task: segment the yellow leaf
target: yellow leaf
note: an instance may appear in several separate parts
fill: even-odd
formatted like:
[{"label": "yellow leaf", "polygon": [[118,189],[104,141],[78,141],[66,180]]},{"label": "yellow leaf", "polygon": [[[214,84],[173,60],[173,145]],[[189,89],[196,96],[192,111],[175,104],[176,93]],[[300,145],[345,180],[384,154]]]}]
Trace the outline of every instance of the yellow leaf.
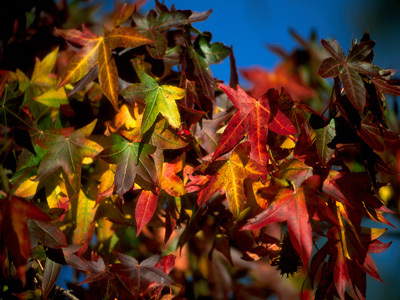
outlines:
[{"label": "yellow leaf", "polygon": [[98,37],[89,42],[78,52],[71,58],[67,67],[65,70],[58,87],[61,87],[68,83],[75,83],[87,74],[90,70],[97,63],[99,51],[100,48],[103,43],[103,37]]},{"label": "yellow leaf", "polygon": [[127,105],[123,104],[120,109],[120,110],[115,117],[114,124],[115,130],[118,130],[123,124],[127,130],[130,130],[141,126],[141,120],[142,120],[141,116],[138,111],[138,106],[135,105],[134,107],[130,109]]},{"label": "yellow leaf", "polygon": [[56,108],[60,107],[60,105],[64,104],[68,104],[68,99],[64,88],[63,87],[57,90],[53,89],[52,89],[37,97],[34,97],[34,100],[43,104],[50,107],[56,107]]},{"label": "yellow leaf", "polygon": [[77,253],[82,253],[86,250],[92,239],[95,227],[93,222],[96,210],[97,210],[96,201],[88,198],[83,192],[84,191],[80,190],[78,200],[77,210],[76,217],[76,227],[74,231],[73,237],[73,241],[76,246],[80,244],[84,246]]},{"label": "yellow leaf", "polygon": [[114,60],[112,56],[111,49],[107,47],[106,42],[101,42],[99,48],[98,66],[99,70],[98,75],[100,84],[102,91],[111,103],[116,111],[118,111],[118,92],[119,88],[118,79],[118,73],[116,65]]},{"label": "yellow leaf", "polygon": [[51,52],[41,61],[37,58],[36,61],[31,80],[35,84],[39,78],[49,77],[48,76],[52,71],[54,68],[57,59],[58,51],[58,47]]},{"label": "yellow leaf", "polygon": [[33,181],[33,179],[37,176],[34,176],[30,178],[21,183],[13,195],[24,198],[28,198],[34,196],[36,193],[37,188],[39,184],[39,181]]}]

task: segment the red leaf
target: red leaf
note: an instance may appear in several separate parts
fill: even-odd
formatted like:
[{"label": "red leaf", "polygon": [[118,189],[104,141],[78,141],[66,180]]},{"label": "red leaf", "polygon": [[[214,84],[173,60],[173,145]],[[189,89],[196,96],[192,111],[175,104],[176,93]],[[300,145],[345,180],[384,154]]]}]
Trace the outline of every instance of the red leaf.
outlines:
[{"label": "red leaf", "polygon": [[158,199],[158,193],[154,193],[151,191],[143,190],[140,195],[137,202],[135,212],[135,217],[137,225],[137,235],[135,236],[138,236],[143,228],[151,219],[157,207]]},{"label": "red leaf", "polygon": [[243,90],[238,86],[236,90],[222,84],[218,85],[227,95],[232,102],[239,110],[232,118],[229,122],[224,132],[221,137],[218,145],[213,155],[212,160],[233,149],[244,136],[248,133],[248,138],[251,144],[250,158],[260,164],[266,165],[268,158],[266,148],[268,128],[277,133],[287,135],[294,134],[296,130],[287,117],[280,111],[276,108],[270,109],[269,98],[279,98],[279,94],[275,91],[270,91],[257,100],[251,97]]},{"label": "red leaf", "polygon": [[166,274],[168,275],[173,269],[175,265],[175,262],[176,256],[172,254],[164,256],[160,259],[160,261],[154,266],[157,268],[161,270]]},{"label": "red leaf", "polygon": [[282,87],[297,101],[312,97],[315,95],[315,91],[301,82],[297,75],[290,73],[285,65],[279,65],[274,71],[270,72],[261,68],[257,67],[249,69],[242,70],[241,72],[245,78],[253,83],[252,93],[255,98],[261,97],[264,94],[270,89],[275,89],[280,90]]},{"label": "red leaf", "polygon": [[9,255],[17,270],[17,274],[24,285],[25,283],[25,271],[29,256],[31,247],[30,246],[30,240],[27,222],[27,218],[48,222],[51,220],[49,216],[40,210],[37,206],[18,197],[12,197],[11,199],[7,200],[1,221],[1,237],[5,244],[5,246],[8,250]]},{"label": "red leaf", "polygon": [[273,202],[268,207],[268,208],[252,219],[248,220],[247,224],[241,228],[244,230],[253,230],[275,222],[280,222],[287,221],[289,236],[294,247],[299,254],[302,260],[304,266],[307,266],[312,253],[312,229],[309,220],[309,214],[307,208],[304,189],[301,185],[296,191],[286,188],[282,188],[276,196]]}]

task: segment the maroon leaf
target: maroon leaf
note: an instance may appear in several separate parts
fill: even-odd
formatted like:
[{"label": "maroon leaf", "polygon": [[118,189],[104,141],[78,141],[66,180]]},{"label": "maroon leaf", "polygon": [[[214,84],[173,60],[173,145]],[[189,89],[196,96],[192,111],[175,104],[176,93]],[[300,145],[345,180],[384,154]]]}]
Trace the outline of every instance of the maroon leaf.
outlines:
[{"label": "maroon leaf", "polygon": [[47,299],[47,297],[50,292],[54,286],[56,282],[61,271],[61,265],[55,262],[48,258],[46,258],[46,259],[43,276],[42,285],[43,299]]}]

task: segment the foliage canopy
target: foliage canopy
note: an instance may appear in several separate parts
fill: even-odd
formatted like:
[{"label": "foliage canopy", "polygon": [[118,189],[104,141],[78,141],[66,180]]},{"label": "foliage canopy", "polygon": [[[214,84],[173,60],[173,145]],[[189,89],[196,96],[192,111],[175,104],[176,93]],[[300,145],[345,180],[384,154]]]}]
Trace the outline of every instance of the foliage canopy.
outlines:
[{"label": "foliage canopy", "polygon": [[[62,2],[34,8],[23,17],[15,17],[13,31],[3,39],[0,90],[0,135],[1,181],[0,200],[1,296],[25,299],[91,299],[96,295],[102,299],[162,298],[173,299],[248,297],[264,299],[272,294],[288,298],[299,296],[303,299],[364,299],[366,295],[366,275],[382,280],[370,254],[382,252],[391,246],[378,240],[386,229],[365,227],[366,218],[393,227],[384,214],[395,212],[399,197],[395,163],[399,158],[398,116],[386,101],[387,94],[400,96],[400,82],[392,78],[396,71],[373,65],[374,43],[367,31],[359,41],[353,41],[347,55],[336,41],[305,39],[292,32],[299,45],[292,53],[273,47],[282,57],[282,63],[271,72],[258,68],[244,69],[241,74],[253,85],[249,90],[239,84],[233,48],[212,40],[211,32],[200,32],[193,24],[207,19],[212,11],[198,12],[169,8],[157,1],[154,10],[143,16],[138,10],[140,3],[119,6],[100,30],[90,21],[90,7],[76,20],[79,1]],[[62,268],[67,265],[85,276],[86,290],[71,282],[67,291],[55,285]],[[229,58],[231,71],[230,83],[224,83],[214,77],[210,66]],[[36,45],[43,34],[49,37],[46,44]],[[29,53],[18,63],[19,56],[23,47]]]}]

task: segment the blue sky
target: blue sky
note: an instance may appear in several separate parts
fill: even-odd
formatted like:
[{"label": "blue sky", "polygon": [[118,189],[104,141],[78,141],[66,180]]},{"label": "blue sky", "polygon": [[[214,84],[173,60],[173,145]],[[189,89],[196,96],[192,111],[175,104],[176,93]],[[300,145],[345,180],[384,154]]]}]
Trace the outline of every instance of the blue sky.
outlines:
[{"label": "blue sky", "polygon": [[[277,44],[289,51],[297,45],[288,32],[291,27],[303,37],[308,37],[312,29],[316,30],[318,38],[326,39],[331,38],[338,40],[344,50],[349,49],[352,38],[360,39],[365,29],[369,29],[373,40],[377,40],[375,63],[384,68],[400,68],[400,60],[392,55],[385,55],[386,44],[389,39],[393,46],[400,48],[400,35],[395,39],[390,39],[373,28],[364,28],[374,22],[368,22],[367,17],[361,8],[374,11],[374,1],[368,0],[347,1],[343,0],[284,0],[280,1],[270,0],[202,0],[195,1],[181,0],[164,0],[164,4],[170,7],[172,3],[179,9],[190,9],[194,11],[205,11],[211,8],[213,12],[208,20],[193,25],[203,31],[207,30],[212,32],[214,41],[218,41],[233,47],[238,67],[246,67],[259,65],[271,70],[279,62],[278,57],[266,49],[266,44]],[[229,61],[227,60],[220,64],[212,67],[215,76],[225,81],[229,81]],[[147,11],[154,7],[154,1],[149,1],[142,10]],[[389,17],[385,22],[391,22]]]}]

